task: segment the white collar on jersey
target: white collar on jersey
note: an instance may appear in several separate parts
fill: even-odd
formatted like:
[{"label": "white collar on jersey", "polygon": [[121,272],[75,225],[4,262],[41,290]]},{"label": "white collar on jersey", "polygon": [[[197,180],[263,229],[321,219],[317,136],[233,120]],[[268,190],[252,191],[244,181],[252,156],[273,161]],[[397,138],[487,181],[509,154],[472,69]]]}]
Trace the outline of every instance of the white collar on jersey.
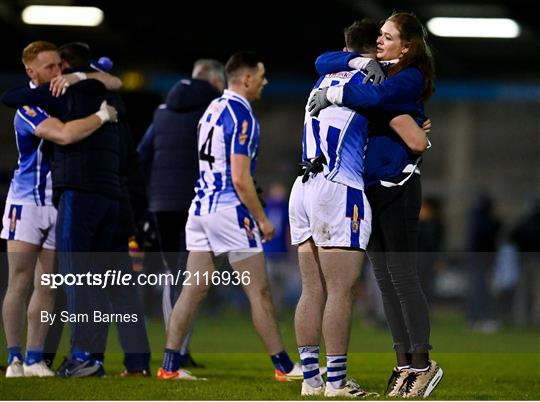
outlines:
[{"label": "white collar on jersey", "polygon": [[29,81],[29,85],[31,89],[33,89],[37,88],[37,85],[35,84],[31,81]]},{"label": "white collar on jersey", "polygon": [[225,89],[223,93],[223,97],[229,99],[233,99],[241,102],[250,110],[252,110],[250,103],[245,97],[239,94],[234,91],[227,89]]}]

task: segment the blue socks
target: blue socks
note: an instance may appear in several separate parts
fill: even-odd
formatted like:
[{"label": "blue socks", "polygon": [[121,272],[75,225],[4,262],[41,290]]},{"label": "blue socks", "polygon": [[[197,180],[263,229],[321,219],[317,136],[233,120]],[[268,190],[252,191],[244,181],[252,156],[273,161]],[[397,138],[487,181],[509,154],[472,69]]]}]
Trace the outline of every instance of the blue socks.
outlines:
[{"label": "blue socks", "polygon": [[43,360],[43,350],[41,349],[39,350],[27,350],[26,353],[26,357],[25,362],[27,365],[31,365],[37,363],[38,363]]},{"label": "blue socks", "polygon": [[73,359],[84,362],[87,361],[89,361],[91,357],[91,354],[88,352],[82,351],[79,349],[75,347],[73,349],[71,354]]},{"label": "blue socks", "polygon": [[336,389],[343,388],[346,383],[347,359],[347,355],[327,355],[327,381]]},{"label": "blue socks", "polygon": [[17,346],[13,347],[8,347],[8,366],[12,363],[16,356],[21,362],[24,361],[26,365],[30,365],[41,362],[43,359],[43,349],[27,350],[26,353],[26,359],[24,359],[21,350],[21,346]]},{"label": "blue socks", "polygon": [[8,347],[8,365],[10,365],[15,357],[17,357],[21,362],[24,360],[22,354],[20,346],[16,346],[12,347]]},{"label": "blue socks", "polygon": [[304,377],[304,381],[308,383],[312,387],[317,388],[325,384],[320,373],[319,366],[319,345],[314,345],[312,346],[302,346],[298,347],[302,365],[302,369]]},{"label": "blue socks", "polygon": [[180,369],[180,364],[181,356],[180,351],[165,348],[164,353],[162,365],[163,369],[169,372],[173,372]]},{"label": "blue socks", "polygon": [[289,373],[293,370],[294,366],[294,365],[286,351],[283,351],[278,354],[274,355],[271,355],[271,359],[273,364],[274,364],[275,369],[280,371],[284,373]]}]

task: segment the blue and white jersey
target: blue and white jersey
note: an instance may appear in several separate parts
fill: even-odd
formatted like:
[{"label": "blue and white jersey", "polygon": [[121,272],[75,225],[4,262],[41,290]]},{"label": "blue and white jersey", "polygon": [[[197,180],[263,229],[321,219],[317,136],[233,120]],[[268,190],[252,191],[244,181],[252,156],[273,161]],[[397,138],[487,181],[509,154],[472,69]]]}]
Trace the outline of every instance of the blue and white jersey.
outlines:
[{"label": "blue and white jersey", "polygon": [[259,144],[259,125],[253,114],[250,104],[244,97],[229,90],[225,90],[222,96],[211,102],[199,122],[198,131],[199,166],[200,176],[195,188],[195,196],[191,204],[190,213],[197,216],[204,215],[232,207],[239,206],[241,202],[232,183],[230,154],[240,154],[248,156],[251,160],[251,175],[254,172]]},{"label": "blue and white jersey", "polygon": [[[306,106],[303,135],[303,152],[302,159],[306,161],[323,154],[327,162],[324,166],[323,174],[329,180],[362,190],[364,189],[363,175],[368,133],[368,119],[364,116],[355,112],[347,107],[332,105],[320,111],[319,116],[310,116]],[[361,83],[366,75],[361,71],[345,71],[326,75],[321,77],[316,84],[312,92],[319,88],[340,85],[347,83]]]},{"label": "blue and white jersey", "polygon": [[36,128],[41,122],[49,117],[47,113],[42,109],[38,107],[28,106],[22,106],[17,111],[14,120],[16,143],[19,154],[18,162],[18,166],[13,175],[7,198],[7,202],[15,204],[44,206],[45,205],[52,205],[52,185],[49,159],[43,154],[44,140],[35,135]]}]

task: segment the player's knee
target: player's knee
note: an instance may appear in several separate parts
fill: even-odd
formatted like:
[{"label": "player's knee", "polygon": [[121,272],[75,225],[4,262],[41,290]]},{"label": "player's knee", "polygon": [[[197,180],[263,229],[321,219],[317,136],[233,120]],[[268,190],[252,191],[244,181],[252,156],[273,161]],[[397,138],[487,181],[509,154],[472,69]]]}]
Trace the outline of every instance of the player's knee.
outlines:
[{"label": "player's knee", "polygon": [[210,285],[204,285],[199,288],[199,292],[200,296],[204,298],[205,297],[208,295],[210,289]]},{"label": "player's knee", "polygon": [[259,297],[265,300],[270,299],[271,299],[271,293],[270,289],[268,285],[266,285],[256,289],[257,295]]},{"label": "player's knee", "polygon": [[56,289],[49,286],[41,285],[39,285],[34,287],[34,292],[36,292],[37,293],[39,297],[46,298],[54,298],[56,293]]},{"label": "player's knee", "polygon": [[268,285],[264,285],[262,286],[249,286],[245,288],[246,293],[248,297],[253,299],[260,300],[271,300],[271,293],[270,289]]},{"label": "player's knee", "polygon": [[320,280],[316,281],[303,281],[302,286],[303,291],[312,293],[317,294],[327,293],[326,292],[326,288]]},{"label": "player's knee", "polygon": [[327,290],[328,294],[328,297],[336,297],[345,298],[352,297],[354,289],[355,284],[353,283],[338,283],[331,285],[326,285],[328,286]]},{"label": "player's knee", "polygon": [[8,286],[7,293],[8,293],[15,297],[24,298],[27,296],[30,290],[30,286],[31,282],[23,279],[25,278],[16,278],[18,279],[13,278],[13,280],[9,281]]},{"label": "player's knee", "polygon": [[181,290],[184,292],[187,292],[192,297],[198,300],[198,301],[204,299],[208,294],[210,288],[210,284],[200,283],[195,285],[190,286],[186,289]]},{"label": "player's knee", "polygon": [[325,300],[327,296],[327,294],[326,290],[323,286],[319,285],[309,286],[311,285],[303,284],[301,297],[305,299],[312,300]]}]

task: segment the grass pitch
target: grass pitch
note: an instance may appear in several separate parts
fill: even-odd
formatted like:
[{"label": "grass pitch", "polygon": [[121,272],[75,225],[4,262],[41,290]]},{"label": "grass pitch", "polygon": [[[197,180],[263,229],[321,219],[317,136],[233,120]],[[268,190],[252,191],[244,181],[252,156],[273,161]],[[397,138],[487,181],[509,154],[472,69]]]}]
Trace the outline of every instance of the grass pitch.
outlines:
[{"label": "grass pitch", "polygon": [[[195,375],[208,378],[208,382],[158,382],[155,378],[121,378],[117,375],[122,369],[122,355],[119,351],[115,331],[111,331],[105,365],[107,372],[107,378],[63,379],[0,379],[0,399],[9,400],[210,400],[300,400],[300,382],[280,383],[273,379],[273,368],[269,358],[262,350],[262,346],[250,324],[248,314],[227,313],[219,316],[207,315],[197,321],[192,344],[193,356],[207,368],[192,370]],[[444,369],[445,375],[430,399],[456,400],[540,400],[540,332],[532,330],[504,328],[497,334],[477,334],[466,329],[463,320],[455,316],[439,315],[433,319],[432,342],[436,348],[432,356]],[[348,368],[349,377],[355,378],[367,391],[383,393],[387,378],[394,363],[393,353],[388,353],[391,343],[388,331],[365,326],[358,317],[353,325]],[[153,354],[152,369],[154,375],[161,362],[164,334],[163,325],[158,321],[151,321],[148,326]],[[280,323],[287,349],[296,358],[292,317],[288,314]],[[67,350],[66,336],[61,350]],[[5,360],[5,350],[0,357]]]}]

